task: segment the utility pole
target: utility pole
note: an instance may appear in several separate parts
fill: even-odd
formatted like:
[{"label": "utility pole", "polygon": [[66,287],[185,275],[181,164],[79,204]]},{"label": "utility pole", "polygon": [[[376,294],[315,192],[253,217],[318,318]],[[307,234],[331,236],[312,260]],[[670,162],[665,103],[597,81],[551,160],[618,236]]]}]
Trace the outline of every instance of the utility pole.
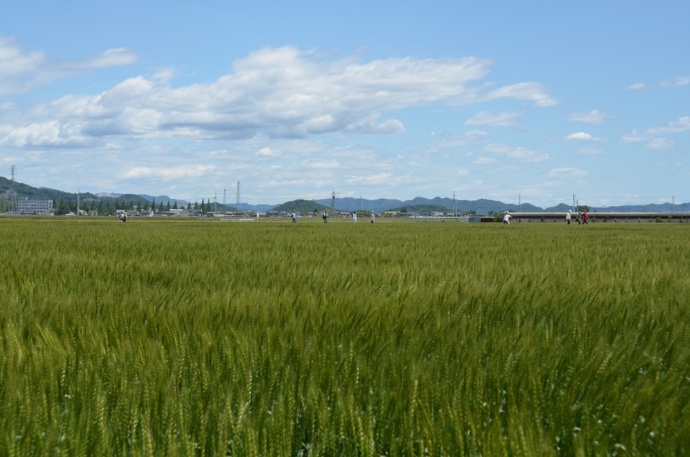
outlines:
[{"label": "utility pole", "polygon": [[240,207],[240,182],[238,179],[236,189],[236,210],[239,214],[241,212]]},{"label": "utility pole", "polygon": [[336,202],[335,192],[336,191],[332,190],[331,211],[331,215],[335,214],[335,200]]},{"label": "utility pole", "polygon": [[11,206],[12,210],[16,212],[17,208],[17,202],[15,184],[15,175],[16,169],[15,165],[11,165],[11,179],[10,196]]},{"label": "utility pole", "polygon": [[455,218],[457,217],[456,204],[456,195],[454,190],[453,193],[453,217]]}]

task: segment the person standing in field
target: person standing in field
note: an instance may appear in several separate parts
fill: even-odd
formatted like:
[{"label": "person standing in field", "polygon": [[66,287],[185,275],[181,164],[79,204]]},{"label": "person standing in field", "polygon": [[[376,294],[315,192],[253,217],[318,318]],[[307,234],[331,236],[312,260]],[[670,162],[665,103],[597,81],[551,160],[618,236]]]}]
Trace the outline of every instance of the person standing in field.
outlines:
[{"label": "person standing in field", "polygon": [[507,212],[509,211],[505,211],[504,215],[503,216],[503,224],[510,224],[510,220],[512,216]]},{"label": "person standing in field", "polygon": [[326,223],[327,223],[327,213],[325,210],[323,213],[323,222]]},{"label": "person standing in field", "polygon": [[571,221],[571,212],[569,209],[568,212],[566,215],[565,219],[567,224],[569,225]]},{"label": "person standing in field", "polygon": [[371,215],[371,222],[372,224],[375,223],[375,214],[372,210]]},{"label": "person standing in field", "polygon": [[353,212],[352,219],[353,217],[353,222],[356,223],[357,223],[357,213],[355,212]]},{"label": "person standing in field", "polygon": [[296,223],[297,222],[296,217],[296,213],[293,212],[291,215],[292,219],[292,223]]},{"label": "person standing in field", "polygon": [[587,224],[589,219],[589,217],[587,211],[584,211],[582,217],[582,224]]}]

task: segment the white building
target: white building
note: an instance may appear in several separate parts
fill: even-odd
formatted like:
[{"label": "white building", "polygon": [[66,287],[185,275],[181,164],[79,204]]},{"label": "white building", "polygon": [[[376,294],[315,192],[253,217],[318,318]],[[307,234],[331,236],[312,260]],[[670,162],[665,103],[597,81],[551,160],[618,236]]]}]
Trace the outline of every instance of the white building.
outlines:
[{"label": "white building", "polygon": [[18,212],[21,214],[53,214],[53,200],[38,200],[22,199],[18,201]]}]

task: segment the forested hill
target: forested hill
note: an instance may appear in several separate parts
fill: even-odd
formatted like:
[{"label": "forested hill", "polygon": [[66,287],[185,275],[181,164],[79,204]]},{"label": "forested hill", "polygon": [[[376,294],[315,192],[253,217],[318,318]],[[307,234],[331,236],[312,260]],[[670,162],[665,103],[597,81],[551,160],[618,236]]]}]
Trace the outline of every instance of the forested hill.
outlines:
[{"label": "forested hill", "polygon": [[[18,198],[53,200],[58,200],[62,199],[66,201],[73,198],[76,202],[77,194],[70,194],[70,193],[48,188],[36,188],[20,182],[14,182],[14,188]],[[4,177],[0,177],[0,195],[4,198],[9,198],[10,190],[12,187],[12,181]],[[97,198],[96,195],[89,193],[84,193],[80,195],[83,198]]]},{"label": "forested hill", "polygon": [[315,202],[311,200],[298,199],[293,201],[287,202],[272,208],[272,211],[286,212],[290,213],[293,212],[305,214],[310,214],[315,212],[319,213],[323,211],[327,211],[331,209],[324,205]]}]

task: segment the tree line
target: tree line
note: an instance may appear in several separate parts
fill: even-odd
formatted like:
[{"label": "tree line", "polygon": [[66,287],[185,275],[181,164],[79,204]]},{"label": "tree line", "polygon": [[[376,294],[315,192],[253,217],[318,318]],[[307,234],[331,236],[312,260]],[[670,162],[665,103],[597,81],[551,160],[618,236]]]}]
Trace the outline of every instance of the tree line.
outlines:
[{"label": "tree line", "polygon": [[193,204],[189,201],[186,206],[180,205],[175,201],[171,207],[170,200],[164,204],[161,200],[157,205],[155,199],[153,201],[143,200],[135,201],[133,200],[127,201],[124,199],[104,200],[98,200],[93,199],[82,202],[77,209],[77,202],[71,200],[65,201],[61,198],[59,201],[53,200],[53,213],[56,215],[64,215],[71,212],[76,214],[78,209],[84,211],[91,213],[95,213],[99,216],[112,216],[116,214],[118,210],[123,210],[129,212],[145,212],[156,211],[161,212],[179,209],[199,211],[203,213],[212,212],[214,208],[210,200],[207,203],[203,198],[201,203],[196,202]]}]

